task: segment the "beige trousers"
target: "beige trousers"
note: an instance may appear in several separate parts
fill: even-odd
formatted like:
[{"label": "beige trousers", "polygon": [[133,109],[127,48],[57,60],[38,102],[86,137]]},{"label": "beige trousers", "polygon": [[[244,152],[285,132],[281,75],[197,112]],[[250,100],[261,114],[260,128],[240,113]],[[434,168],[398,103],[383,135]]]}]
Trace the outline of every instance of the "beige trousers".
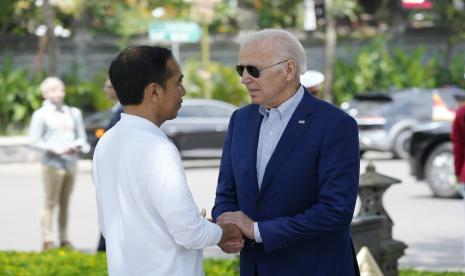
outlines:
[{"label": "beige trousers", "polygon": [[60,241],[68,241],[67,233],[68,213],[69,200],[74,184],[76,170],[76,166],[67,170],[54,168],[46,166],[42,166],[43,176],[45,200],[41,218],[42,224],[42,237],[44,242],[53,242],[52,225],[53,212],[56,206],[58,207],[58,215],[59,237]]}]

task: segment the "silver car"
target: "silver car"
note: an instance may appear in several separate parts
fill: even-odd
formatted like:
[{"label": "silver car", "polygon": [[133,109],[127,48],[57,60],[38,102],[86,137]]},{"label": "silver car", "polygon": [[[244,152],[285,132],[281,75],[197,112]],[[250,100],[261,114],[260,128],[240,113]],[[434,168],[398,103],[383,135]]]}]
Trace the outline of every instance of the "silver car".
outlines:
[{"label": "silver car", "polygon": [[457,88],[424,89],[414,88],[396,91],[373,93],[355,96],[353,100],[347,103],[343,103],[341,107],[356,119],[359,127],[360,150],[362,155],[365,151],[371,150],[392,152],[395,158],[408,158],[408,152],[412,130],[418,123],[437,121],[452,121],[455,115],[455,110],[457,107],[457,103],[453,96],[457,93],[465,93],[465,91]]}]

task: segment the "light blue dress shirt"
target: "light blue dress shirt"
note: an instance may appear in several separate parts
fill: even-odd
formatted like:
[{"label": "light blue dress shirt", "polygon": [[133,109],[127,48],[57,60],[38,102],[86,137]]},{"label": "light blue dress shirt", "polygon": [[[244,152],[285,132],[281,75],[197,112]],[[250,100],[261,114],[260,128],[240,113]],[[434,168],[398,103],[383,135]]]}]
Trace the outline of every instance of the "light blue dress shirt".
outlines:
[{"label": "light blue dress shirt", "polygon": [[45,100],[41,108],[33,113],[29,130],[29,140],[32,147],[42,152],[42,164],[50,167],[57,168],[70,169],[75,166],[79,158],[78,153],[72,154],[57,154],[53,153],[54,148],[59,150],[71,147],[78,147],[82,153],[87,153],[91,147],[87,142],[85,130],[81,112],[76,108],[65,105],[58,107],[49,100]]},{"label": "light blue dress shirt", "polygon": [[[302,99],[304,94],[304,90],[302,86],[300,86],[296,93],[290,98],[276,108],[267,109],[266,107],[260,106],[258,111],[264,116],[261,124],[257,150],[257,163],[256,163],[258,182],[259,190],[261,186],[266,167],[293,113]],[[254,235],[255,241],[260,243],[262,241],[257,222],[254,222]]]}]

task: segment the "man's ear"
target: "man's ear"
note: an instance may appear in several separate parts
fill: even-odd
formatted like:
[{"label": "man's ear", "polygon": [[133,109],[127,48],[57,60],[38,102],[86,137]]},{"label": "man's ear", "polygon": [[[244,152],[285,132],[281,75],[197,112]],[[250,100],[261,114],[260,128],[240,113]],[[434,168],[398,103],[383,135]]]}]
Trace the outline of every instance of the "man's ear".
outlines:
[{"label": "man's ear", "polygon": [[295,61],[291,59],[286,63],[285,71],[286,75],[286,81],[290,81],[290,80],[294,79],[297,71],[297,65]]},{"label": "man's ear", "polygon": [[154,102],[158,101],[159,96],[162,88],[161,86],[154,82],[147,84],[144,90],[144,98],[146,98]]}]

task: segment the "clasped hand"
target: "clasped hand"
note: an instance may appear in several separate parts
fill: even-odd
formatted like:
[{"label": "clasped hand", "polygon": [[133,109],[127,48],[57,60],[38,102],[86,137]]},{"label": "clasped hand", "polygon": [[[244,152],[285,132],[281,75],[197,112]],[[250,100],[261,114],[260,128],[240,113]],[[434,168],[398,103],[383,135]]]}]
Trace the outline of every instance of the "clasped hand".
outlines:
[{"label": "clasped hand", "polygon": [[[250,239],[254,239],[254,222],[246,215],[240,211],[235,212],[226,212],[218,217],[217,222],[219,225],[234,224],[239,228],[243,235]],[[234,240],[228,241],[221,245],[220,246],[224,252],[229,253],[237,253],[241,251],[244,245],[244,241],[241,237],[241,240]]]}]

